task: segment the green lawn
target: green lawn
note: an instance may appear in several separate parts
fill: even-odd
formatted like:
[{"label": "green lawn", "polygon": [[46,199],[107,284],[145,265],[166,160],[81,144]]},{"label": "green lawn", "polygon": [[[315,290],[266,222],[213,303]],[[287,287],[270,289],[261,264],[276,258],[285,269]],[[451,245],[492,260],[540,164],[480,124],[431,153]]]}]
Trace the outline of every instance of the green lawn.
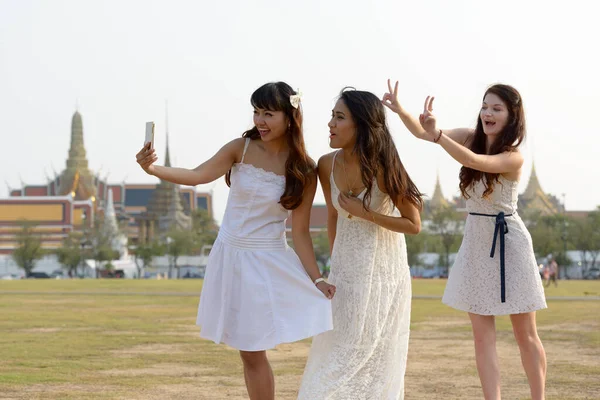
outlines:
[{"label": "green lawn", "polygon": [[[20,281],[0,281],[0,399],[240,399],[246,397],[238,354],[230,349],[199,339],[195,319],[201,280],[162,281],[150,280],[24,280]],[[448,308],[437,299],[413,300],[411,344],[407,374],[407,399],[444,398],[476,399],[480,397],[473,358],[469,323],[465,314]],[[548,399],[585,399],[600,398],[600,301],[549,301],[549,309],[538,313],[539,332],[548,353],[549,377]],[[310,340],[284,346],[269,352],[277,378],[278,399],[295,399]],[[498,318],[499,346],[506,349],[503,356],[503,381],[507,386],[509,399],[527,399],[526,385],[508,317]],[[570,296],[599,295],[599,281],[567,281],[548,289],[548,296]],[[414,295],[442,295],[444,280],[414,280]],[[144,294],[120,296],[111,293],[168,293],[172,295],[156,296]],[[450,386],[443,380],[450,378],[462,385]],[[44,293],[13,294],[20,291]],[[56,294],[51,292],[70,292],[74,294]],[[426,392],[439,394],[428,398]]]}]

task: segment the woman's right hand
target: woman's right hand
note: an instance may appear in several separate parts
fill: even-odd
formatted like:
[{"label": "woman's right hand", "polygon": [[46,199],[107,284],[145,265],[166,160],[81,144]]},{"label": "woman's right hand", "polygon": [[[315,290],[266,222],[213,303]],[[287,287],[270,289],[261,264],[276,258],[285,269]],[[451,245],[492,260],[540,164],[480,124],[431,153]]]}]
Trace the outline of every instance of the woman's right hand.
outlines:
[{"label": "woman's right hand", "polygon": [[382,104],[387,107],[394,112],[398,114],[402,111],[401,105],[398,99],[398,80],[395,84],[394,89],[392,89],[390,79],[386,82],[388,83],[388,92],[384,94],[382,100]]},{"label": "woman's right hand", "polygon": [[151,147],[153,145],[149,142],[137,153],[136,158],[137,162],[141,167],[147,174],[154,175],[154,170],[155,168],[153,164],[158,160],[155,150]]}]

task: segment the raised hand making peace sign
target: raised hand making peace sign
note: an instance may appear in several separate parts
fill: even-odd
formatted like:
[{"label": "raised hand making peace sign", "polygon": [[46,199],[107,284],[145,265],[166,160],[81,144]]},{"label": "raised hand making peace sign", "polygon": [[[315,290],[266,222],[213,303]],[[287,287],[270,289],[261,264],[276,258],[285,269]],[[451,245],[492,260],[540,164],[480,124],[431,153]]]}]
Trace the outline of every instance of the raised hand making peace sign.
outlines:
[{"label": "raised hand making peace sign", "polygon": [[382,104],[387,107],[395,113],[399,113],[403,110],[398,100],[398,80],[395,84],[394,89],[392,89],[390,79],[387,80],[388,88],[388,92],[384,94],[382,100]]},{"label": "raised hand making peace sign", "polygon": [[432,135],[432,138],[437,136],[438,133],[436,127],[436,117],[432,114],[433,109],[433,105],[434,97],[428,95],[425,101],[423,113],[419,115],[419,121],[424,130],[430,135]]},{"label": "raised hand making peace sign", "polygon": [[423,113],[419,117],[419,122],[403,109],[398,99],[398,82],[397,80],[392,90],[392,88],[390,79],[387,80],[388,92],[383,95],[382,100],[382,104],[400,116],[401,119],[410,132],[417,138],[433,142],[437,138],[439,134],[436,130],[436,119],[432,112],[433,97],[429,96],[426,99]]}]

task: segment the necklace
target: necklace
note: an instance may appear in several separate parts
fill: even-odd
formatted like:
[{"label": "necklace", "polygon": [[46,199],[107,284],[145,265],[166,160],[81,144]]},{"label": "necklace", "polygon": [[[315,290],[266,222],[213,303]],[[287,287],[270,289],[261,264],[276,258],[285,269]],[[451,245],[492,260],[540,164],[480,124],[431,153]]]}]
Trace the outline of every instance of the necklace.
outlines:
[{"label": "necklace", "polygon": [[356,183],[358,176],[356,176],[353,182],[353,184],[354,185],[350,186],[348,180],[348,175],[347,173],[345,160],[344,153],[342,156],[342,160],[344,172],[345,180],[348,190],[347,195],[353,197],[354,197],[354,193],[353,193],[352,189]]}]

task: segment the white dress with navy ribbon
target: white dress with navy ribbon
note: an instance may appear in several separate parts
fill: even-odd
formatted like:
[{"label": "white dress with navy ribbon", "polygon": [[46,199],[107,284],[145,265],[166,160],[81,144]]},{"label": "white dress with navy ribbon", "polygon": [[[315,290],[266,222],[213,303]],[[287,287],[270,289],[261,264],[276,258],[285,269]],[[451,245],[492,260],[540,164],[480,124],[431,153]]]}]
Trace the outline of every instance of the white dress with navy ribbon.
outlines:
[{"label": "white dress with navy ribbon", "polygon": [[482,197],[485,187],[483,181],[477,181],[469,190],[470,197],[466,203],[469,214],[466,221],[464,237],[460,248],[450,272],[442,302],[454,308],[471,313],[482,315],[501,315],[525,313],[546,308],[546,301],[529,232],[517,212],[518,182],[509,180],[500,175],[499,182],[494,184],[494,191],[487,197]]},{"label": "white dress with navy ribbon", "polygon": [[[241,162],[232,166],[230,191],[224,217],[216,240],[209,256],[200,300],[197,323],[201,328],[200,336],[218,343],[223,343],[241,351],[258,351],[270,349],[281,343],[287,343],[307,338],[332,329],[332,318],[331,303],[313,284],[296,253],[287,245],[285,228],[289,212],[278,203],[285,187],[285,177],[244,163],[243,156]],[[244,151],[245,155],[249,140],[247,139]]]}]

